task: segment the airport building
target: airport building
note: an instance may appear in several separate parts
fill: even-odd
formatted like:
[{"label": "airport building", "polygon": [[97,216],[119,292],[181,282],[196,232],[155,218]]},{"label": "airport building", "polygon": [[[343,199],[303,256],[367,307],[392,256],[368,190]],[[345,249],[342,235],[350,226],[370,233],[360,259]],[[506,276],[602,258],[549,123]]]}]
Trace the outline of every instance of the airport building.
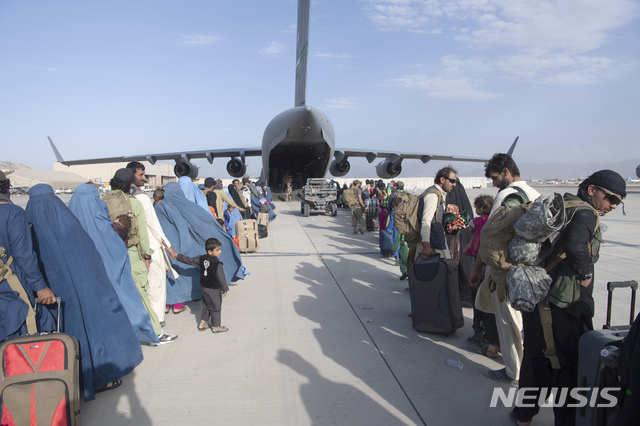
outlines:
[{"label": "airport building", "polygon": [[[89,180],[98,184],[104,184],[108,183],[118,169],[125,168],[129,162],[91,164],[67,166],[55,161],[53,165],[54,172],[70,172],[83,177],[85,182]],[[146,161],[141,162],[145,167],[145,173],[147,177],[149,187],[154,187],[166,185],[166,183],[176,181],[177,179],[173,171],[173,165],[169,163],[157,163],[154,165]]]}]

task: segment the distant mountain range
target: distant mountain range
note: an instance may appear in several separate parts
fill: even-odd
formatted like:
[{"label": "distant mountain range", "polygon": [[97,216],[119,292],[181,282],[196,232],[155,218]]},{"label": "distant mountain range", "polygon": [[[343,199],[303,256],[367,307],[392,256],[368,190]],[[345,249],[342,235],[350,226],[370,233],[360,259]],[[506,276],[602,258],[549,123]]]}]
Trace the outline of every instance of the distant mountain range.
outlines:
[{"label": "distant mountain range", "polygon": [[25,169],[31,169],[31,167],[27,165],[20,163],[14,163],[7,161],[0,161],[0,170],[6,171],[7,170],[15,170],[27,168]]}]

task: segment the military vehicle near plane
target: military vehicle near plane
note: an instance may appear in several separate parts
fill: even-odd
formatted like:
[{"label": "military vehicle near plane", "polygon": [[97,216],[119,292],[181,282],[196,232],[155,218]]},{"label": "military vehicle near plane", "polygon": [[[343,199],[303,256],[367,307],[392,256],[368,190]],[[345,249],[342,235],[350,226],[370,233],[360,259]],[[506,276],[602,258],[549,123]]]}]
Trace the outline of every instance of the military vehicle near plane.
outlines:
[{"label": "military vehicle near plane", "polygon": [[312,211],[324,213],[331,216],[337,216],[337,200],[338,200],[336,184],[330,179],[316,178],[308,178],[306,184],[303,189],[301,205],[301,212],[303,216],[308,217]]}]

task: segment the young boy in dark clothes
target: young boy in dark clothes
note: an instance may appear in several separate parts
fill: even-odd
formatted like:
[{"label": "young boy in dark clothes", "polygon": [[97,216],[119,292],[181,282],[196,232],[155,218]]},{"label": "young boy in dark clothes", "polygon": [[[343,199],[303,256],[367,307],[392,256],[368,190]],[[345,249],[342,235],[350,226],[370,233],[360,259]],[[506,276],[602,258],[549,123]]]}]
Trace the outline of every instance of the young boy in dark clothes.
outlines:
[{"label": "young boy in dark clothes", "polygon": [[210,319],[211,332],[218,333],[229,331],[227,327],[221,325],[221,311],[222,297],[227,295],[228,287],[224,273],[223,264],[219,259],[221,252],[222,244],[217,238],[208,238],[205,243],[205,247],[207,254],[194,257],[187,257],[181,254],[177,254],[177,260],[186,264],[200,266],[200,284],[202,288],[202,299],[203,307],[201,316],[201,320],[198,326],[198,331],[203,331],[209,328],[208,320]]}]

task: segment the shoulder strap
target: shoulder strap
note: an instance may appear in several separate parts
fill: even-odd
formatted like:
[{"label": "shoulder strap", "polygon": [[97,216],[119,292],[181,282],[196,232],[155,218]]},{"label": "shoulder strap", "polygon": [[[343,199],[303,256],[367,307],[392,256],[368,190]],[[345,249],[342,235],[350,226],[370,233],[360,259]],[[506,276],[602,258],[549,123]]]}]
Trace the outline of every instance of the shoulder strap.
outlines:
[{"label": "shoulder strap", "polygon": [[418,207],[420,217],[422,217],[422,212],[424,208],[423,200],[426,195],[431,194],[436,194],[438,198],[438,203],[436,207],[435,216],[436,223],[439,223],[438,210],[440,205],[444,203],[444,198],[442,194],[439,190],[435,188],[425,190],[420,196],[419,201],[419,207],[421,203],[421,207],[422,208]]},{"label": "shoulder strap", "polygon": [[[581,207],[590,209],[596,217],[596,224],[593,233],[595,234],[600,225],[599,216],[600,218],[598,211],[593,208],[590,204],[581,200],[570,200],[565,202],[565,209],[572,208],[577,208]],[[548,273],[557,266],[567,257],[566,252],[563,251],[548,265],[544,268]],[[591,242],[589,242],[589,251],[591,251]]]},{"label": "shoulder strap", "polygon": [[524,204],[530,201],[528,196],[524,190],[518,186],[509,186],[508,188],[514,189],[518,193],[512,193],[507,195],[503,200],[501,205],[505,205],[503,204],[509,199],[516,199],[516,198],[520,200],[521,204]]},{"label": "shoulder strap", "polygon": [[19,296],[28,306],[28,311],[26,320],[28,334],[34,334],[38,332],[36,324],[36,314],[32,305],[24,288],[17,277],[10,268],[13,258],[10,256],[6,263],[6,264],[0,259],[0,282],[6,279],[8,282],[12,290],[16,292]]},{"label": "shoulder strap", "polygon": [[562,369],[557,355],[553,336],[552,325],[552,318],[550,308],[548,304],[547,299],[543,299],[537,306],[543,331],[546,348],[544,351],[545,357],[547,357],[551,363],[553,369],[557,370]]}]

